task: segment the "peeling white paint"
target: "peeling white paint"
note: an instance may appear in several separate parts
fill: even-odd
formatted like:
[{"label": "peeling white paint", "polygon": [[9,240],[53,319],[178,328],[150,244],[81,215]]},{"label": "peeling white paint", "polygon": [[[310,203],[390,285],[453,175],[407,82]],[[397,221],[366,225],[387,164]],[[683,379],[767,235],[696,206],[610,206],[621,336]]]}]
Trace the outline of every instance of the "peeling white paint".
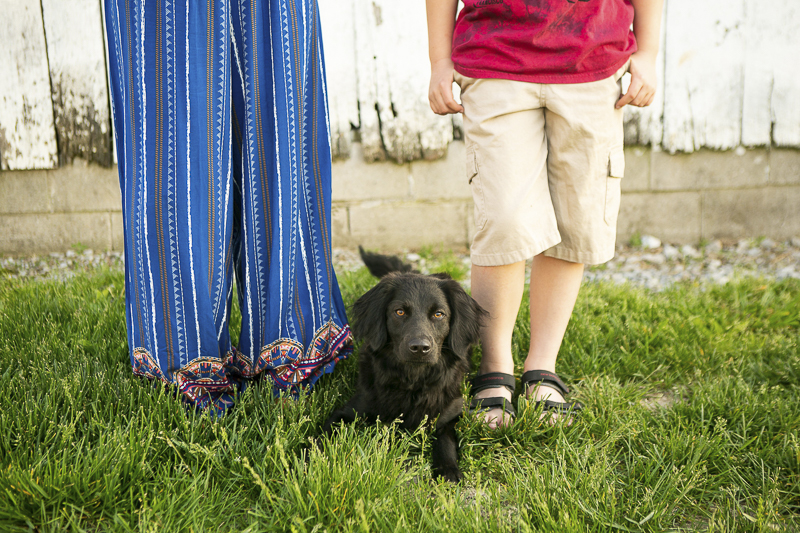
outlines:
[{"label": "peeling white paint", "polygon": [[743,67],[745,41],[744,36],[744,0],[706,0],[701,3],[691,0],[668,0],[666,7],[666,35],[664,125],[662,144],[665,150],[691,152],[700,148],[729,149],[739,145],[741,138]]},{"label": "peeling white paint", "polygon": [[797,34],[800,27],[800,3],[775,0],[746,0],[746,28],[745,32],[746,46],[743,97],[742,144],[752,146],[757,145],[800,146],[800,70],[796,66],[800,60],[800,39]]},{"label": "peeling white paint", "polygon": [[[651,106],[641,108],[628,105],[624,108],[625,140],[625,145],[650,145],[657,146],[661,144],[663,133],[663,125],[662,118],[664,110],[664,77],[666,38],[666,25],[662,22],[660,39],[659,52],[656,59],[657,85],[657,91]],[[623,78],[623,94],[627,92],[630,74],[626,74]],[[666,4],[662,16],[662,21],[666,19]]]},{"label": "peeling white paint", "polygon": [[330,119],[332,154],[333,158],[346,158],[350,156],[351,133],[352,125],[358,127],[359,122],[357,90],[357,72],[356,65],[354,4],[353,0],[319,0],[320,17],[322,25]]},{"label": "peeling white paint", "polygon": [[359,134],[361,139],[363,155],[366,161],[379,161],[387,158],[383,147],[376,105],[381,104],[385,107],[387,103],[385,96],[380,103],[378,97],[378,70],[380,66],[376,60],[374,29],[375,23],[370,0],[354,0],[355,56],[356,65],[355,76],[357,84],[356,89],[359,111]]},{"label": "peeling white paint", "polygon": [[[628,107],[625,111],[625,135],[627,144],[649,144],[658,149],[689,152],[702,148],[729,149],[742,145],[800,147],[800,69],[795,67],[800,56],[800,2],[784,0],[669,0],[665,2],[661,52],[657,60],[659,90],[652,106],[643,109]],[[52,168],[58,163],[53,108],[62,159],[101,153],[101,158],[110,159],[110,126],[100,3],[96,0],[0,0],[0,73],[0,168]],[[395,0],[319,0],[326,65],[333,157],[349,158],[354,130],[367,161],[393,160],[398,162],[441,157],[461,125],[461,116],[439,117],[430,111],[427,97],[429,74],[424,1],[402,2]]]},{"label": "peeling white paint", "polygon": [[55,122],[59,143],[59,156],[62,163],[68,163],[76,156],[108,166],[112,160],[110,124],[102,18],[99,0],[41,0],[47,45]]},{"label": "peeling white paint", "polygon": [[361,121],[361,136],[365,157],[369,160],[391,159],[400,162],[424,158],[435,159],[443,155],[452,136],[452,120],[448,117],[439,117],[431,112],[427,99],[429,73],[424,2],[399,2],[391,0],[355,0],[356,14],[356,48],[359,108]]},{"label": "peeling white paint", "polygon": [[0,0],[0,12],[3,20],[0,24],[0,94],[0,170],[33,169],[53,168],[57,166],[56,143],[44,31],[39,0]]}]

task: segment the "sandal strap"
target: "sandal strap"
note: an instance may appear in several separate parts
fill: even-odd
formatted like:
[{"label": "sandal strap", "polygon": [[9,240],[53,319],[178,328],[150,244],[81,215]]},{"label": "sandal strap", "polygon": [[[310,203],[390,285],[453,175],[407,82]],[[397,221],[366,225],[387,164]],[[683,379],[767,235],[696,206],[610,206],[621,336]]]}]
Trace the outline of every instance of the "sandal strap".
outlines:
[{"label": "sandal strap", "polygon": [[492,397],[488,398],[475,398],[470,401],[469,412],[486,411],[498,407],[502,408],[504,412],[516,418],[516,412],[511,401],[501,397]]},{"label": "sandal strap", "polygon": [[548,412],[553,412],[562,415],[579,413],[583,408],[582,404],[578,402],[558,402],[546,400],[535,402],[535,406],[542,405],[543,407],[543,411]]},{"label": "sandal strap", "polygon": [[499,387],[501,386],[507,388],[513,395],[515,388],[515,379],[513,375],[499,372],[491,372],[477,375],[470,379],[471,395],[486,389]]},{"label": "sandal strap", "polygon": [[531,384],[535,384],[542,383],[557,389],[563,395],[569,394],[569,390],[562,380],[553,372],[541,370],[531,370],[522,375],[521,380],[523,388],[527,388]]}]

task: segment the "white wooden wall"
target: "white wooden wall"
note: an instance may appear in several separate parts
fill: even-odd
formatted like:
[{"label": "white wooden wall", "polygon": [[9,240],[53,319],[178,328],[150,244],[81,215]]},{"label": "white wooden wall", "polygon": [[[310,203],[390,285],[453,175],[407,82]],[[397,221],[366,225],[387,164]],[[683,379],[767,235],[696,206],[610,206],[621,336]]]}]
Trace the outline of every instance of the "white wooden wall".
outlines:
[{"label": "white wooden wall", "polygon": [[66,162],[77,156],[109,166],[111,163],[111,137],[105,51],[100,0],[41,0],[49,63],[51,88],[60,160]]},{"label": "white wooden wall", "polygon": [[[439,117],[432,113],[427,102],[429,71],[424,0],[401,2],[394,0],[319,0],[328,75],[332,128],[335,136],[348,135],[352,126],[358,129],[365,159],[371,161],[390,159],[400,162],[421,159],[436,159],[442,156],[453,137],[453,122],[451,117]],[[334,148],[335,156],[349,156],[349,147],[339,142]]]},{"label": "white wooden wall", "polygon": [[78,157],[108,166],[112,158],[108,94],[106,79],[106,67],[100,0],[0,0],[0,170],[52,168]]},{"label": "white wooden wall", "polygon": [[0,0],[0,75],[0,170],[17,169],[51,168],[57,165],[56,144],[45,39],[43,30],[42,13],[39,0]]},{"label": "white wooden wall", "polygon": [[[626,142],[656,145],[670,152],[690,152],[700,148],[729,149],[740,145],[800,147],[800,0],[666,0],[662,28],[662,52],[658,59],[660,78],[659,96],[649,109],[626,109]],[[109,165],[112,153],[100,0],[0,0],[0,169],[52,168],[76,156]],[[460,117],[438,117],[431,112],[427,103],[428,65],[424,0],[319,0],[323,24],[334,157],[349,157],[351,140],[360,140],[367,161],[433,159],[441,157],[451,139],[460,132]]]},{"label": "white wooden wall", "polygon": [[800,2],[772,0],[668,0],[665,12],[666,44],[665,48],[663,128],[662,146],[671,152],[680,151],[690,152],[701,147],[727,149],[743,144],[748,146],[769,145],[800,147],[800,67]]}]

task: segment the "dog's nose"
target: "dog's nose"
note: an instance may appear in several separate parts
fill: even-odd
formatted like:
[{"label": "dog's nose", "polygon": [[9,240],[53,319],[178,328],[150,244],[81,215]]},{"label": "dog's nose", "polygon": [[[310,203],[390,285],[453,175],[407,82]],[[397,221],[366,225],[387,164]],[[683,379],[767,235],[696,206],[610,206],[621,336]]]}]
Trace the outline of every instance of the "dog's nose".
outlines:
[{"label": "dog's nose", "polygon": [[411,352],[421,354],[427,354],[431,349],[431,344],[428,340],[424,339],[414,339],[409,342],[409,348]]}]

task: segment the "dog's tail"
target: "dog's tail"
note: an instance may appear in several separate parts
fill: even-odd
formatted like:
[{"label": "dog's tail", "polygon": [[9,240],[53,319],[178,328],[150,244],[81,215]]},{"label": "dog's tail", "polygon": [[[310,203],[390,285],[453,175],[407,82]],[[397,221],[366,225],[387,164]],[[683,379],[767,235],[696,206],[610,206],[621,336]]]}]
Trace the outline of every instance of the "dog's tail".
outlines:
[{"label": "dog's tail", "polygon": [[367,252],[359,245],[360,255],[365,265],[373,276],[380,278],[392,272],[412,272],[412,266],[404,263],[396,257]]}]

